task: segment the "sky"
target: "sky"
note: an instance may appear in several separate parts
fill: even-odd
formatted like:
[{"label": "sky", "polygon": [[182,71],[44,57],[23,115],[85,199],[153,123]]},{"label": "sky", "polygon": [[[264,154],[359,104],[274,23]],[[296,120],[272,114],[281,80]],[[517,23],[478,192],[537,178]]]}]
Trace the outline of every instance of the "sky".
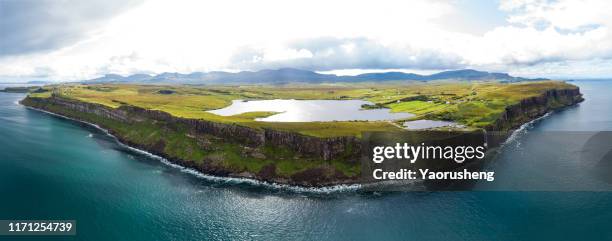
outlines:
[{"label": "sky", "polygon": [[466,68],[507,73],[525,77],[570,78],[612,78],[612,1],[600,0],[448,0],[375,1],[345,0],[226,0],[222,1],[106,0],[0,0],[0,80],[17,82],[35,80],[69,81],[95,78],[110,73],[125,75],[136,74],[157,74],[165,72],[230,71],[273,69],[290,67],[327,73],[348,74],[394,70],[423,73]]}]

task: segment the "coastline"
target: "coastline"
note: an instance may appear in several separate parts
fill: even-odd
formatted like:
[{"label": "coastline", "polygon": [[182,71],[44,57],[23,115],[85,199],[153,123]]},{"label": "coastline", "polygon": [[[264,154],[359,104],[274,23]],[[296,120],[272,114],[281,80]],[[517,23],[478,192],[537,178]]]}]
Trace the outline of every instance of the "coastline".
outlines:
[{"label": "coastline", "polygon": [[164,157],[148,152],[148,151],[136,148],[124,143],[106,129],[96,124],[55,113],[41,109],[21,104],[23,106],[28,109],[37,111],[64,119],[88,125],[101,131],[106,135],[113,138],[117,144],[133,152],[158,160],[162,163],[173,168],[179,169],[180,171],[209,181],[221,183],[244,184],[268,188],[284,190],[299,193],[308,193],[323,194],[347,192],[353,192],[361,189],[362,185],[358,183],[350,184],[342,184],[317,187],[311,187],[287,184],[283,183],[277,183],[264,181],[253,178],[243,177],[226,177],[207,174],[190,167],[183,166],[172,162]]},{"label": "coastline", "polygon": [[[307,176],[301,181],[297,181],[290,178],[277,176],[274,172],[265,176],[260,173],[254,173],[243,170],[232,169],[228,167],[197,164],[192,161],[188,161],[171,157],[154,145],[134,142],[117,135],[114,130],[103,127],[99,124],[84,120],[92,116],[98,116],[94,120],[99,120],[98,118],[114,119],[129,125],[128,118],[133,118],[135,114],[139,118],[153,118],[153,120],[171,120],[168,124],[183,121],[197,129],[198,125],[197,120],[182,119],[171,116],[163,112],[152,111],[131,107],[112,109],[89,103],[55,97],[45,99],[25,97],[20,103],[28,108],[90,125],[101,130],[112,137],[121,145],[130,150],[153,157],[168,165],[213,181],[237,183],[245,183],[283,189],[289,189],[313,192],[327,192],[339,190],[356,190],[367,183],[361,183],[359,177],[320,179],[317,173],[309,172],[317,169],[308,169],[302,172],[302,177]],[[495,138],[496,146],[513,139],[516,130],[522,129],[528,124],[538,120],[551,111],[576,104],[583,100],[578,90],[566,96],[567,91],[553,92],[548,91],[542,95],[528,99],[514,106],[509,106],[503,116],[504,122],[499,126],[512,128],[506,130],[506,134]],[[277,138],[276,142],[288,140],[286,135],[293,139],[295,135],[276,132],[271,138]],[[531,112],[517,117],[511,116],[512,109],[527,110]],[[555,106],[549,105],[551,95],[555,97]],[[565,96],[560,106],[557,100],[558,96]],[[62,112],[73,115],[72,117],[61,114]],[[162,128],[170,127],[165,125],[163,121]],[[51,110],[55,110],[61,113],[55,113]],[[500,128],[493,128],[493,132]]]}]

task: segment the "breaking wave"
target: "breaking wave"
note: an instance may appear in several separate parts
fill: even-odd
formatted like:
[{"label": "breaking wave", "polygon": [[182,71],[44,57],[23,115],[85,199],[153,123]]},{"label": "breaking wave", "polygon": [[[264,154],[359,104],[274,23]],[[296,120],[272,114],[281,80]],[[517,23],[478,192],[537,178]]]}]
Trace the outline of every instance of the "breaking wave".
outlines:
[{"label": "breaking wave", "polygon": [[166,165],[197,177],[211,182],[227,184],[246,184],[254,186],[300,193],[327,194],[350,192],[361,190],[361,184],[340,185],[336,185],[324,187],[305,187],[286,184],[275,183],[267,182],[249,178],[229,177],[223,177],[206,174],[195,169],[182,166],[171,162],[165,158],[143,150],[126,145],[119,140],[107,130],[96,124],[81,120],[76,119],[33,107],[25,106],[30,109],[31,109],[55,116],[89,125],[103,132],[110,137],[114,139],[116,143],[122,147],[139,154],[144,155],[150,158],[155,159]]}]

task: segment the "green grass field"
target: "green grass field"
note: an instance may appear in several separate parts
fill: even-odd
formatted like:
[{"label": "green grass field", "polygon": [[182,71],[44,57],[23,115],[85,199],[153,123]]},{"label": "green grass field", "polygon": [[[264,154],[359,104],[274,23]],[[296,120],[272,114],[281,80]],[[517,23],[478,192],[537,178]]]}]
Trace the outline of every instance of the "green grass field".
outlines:
[{"label": "green grass field", "polygon": [[33,97],[48,97],[53,92],[67,98],[96,103],[115,108],[127,104],[166,112],[178,117],[201,119],[225,123],[233,123],[254,128],[270,128],[298,132],[303,134],[321,137],[344,136],[348,135],[360,136],[363,131],[386,131],[401,130],[398,126],[403,120],[393,122],[383,121],[307,122],[303,123],[260,122],[253,119],[276,114],[271,112],[252,112],[227,117],[213,114],[206,111],[226,107],[235,99],[257,100],[266,99],[329,99],[333,100],[352,99],[361,99],[373,102],[379,106],[390,108],[392,112],[406,112],[416,114],[411,119],[451,120],[472,128],[484,127],[498,118],[506,106],[517,103],[522,99],[540,94],[549,89],[558,89],[577,88],[574,86],[560,81],[543,81],[541,82],[525,82],[508,84],[492,82],[443,82],[400,84],[368,84],[352,85],[344,84],[326,85],[274,86],[165,86],[108,84],[88,85],[78,84],[47,86],[48,92],[32,93]]},{"label": "green grass field", "polygon": [[[416,115],[410,119],[435,119],[456,121],[470,128],[483,127],[495,121],[508,105],[514,104],[525,98],[538,95],[547,90],[577,88],[563,82],[548,81],[508,84],[485,82],[443,82],[422,84],[346,85],[261,86],[226,87],[222,86],[164,86],[103,84],[95,85],[82,85],[78,84],[46,86],[43,90],[30,93],[30,97],[47,98],[54,94],[66,98],[95,103],[115,108],[125,104],[166,112],[178,117],[193,118],[225,123],[232,123],[253,128],[269,128],[319,137],[350,136],[360,136],[363,131],[403,131],[400,125],[403,120],[393,121],[292,122],[260,122],[253,119],[274,115],[274,112],[249,112],[227,117],[213,114],[206,111],[228,106],[235,99],[257,100],[262,99],[329,99],[333,100],[360,99],[371,101],[375,104],[366,108],[388,107],[394,112],[408,112]],[[83,113],[47,104],[47,109],[53,112],[70,116],[98,124],[112,130],[127,141],[147,147],[163,146],[163,153],[173,158],[193,162],[197,165],[207,164],[225,167],[235,173],[247,172],[257,173],[268,165],[275,165],[276,176],[288,178],[295,174],[314,168],[339,171],[349,178],[360,175],[360,164],[341,159],[324,161],[320,158],[298,155],[286,147],[265,145],[255,149],[208,135],[196,135],[184,127],[168,128],[158,121],[150,120],[132,123],[125,123],[87,113]],[[256,151],[259,157],[248,152]]]}]

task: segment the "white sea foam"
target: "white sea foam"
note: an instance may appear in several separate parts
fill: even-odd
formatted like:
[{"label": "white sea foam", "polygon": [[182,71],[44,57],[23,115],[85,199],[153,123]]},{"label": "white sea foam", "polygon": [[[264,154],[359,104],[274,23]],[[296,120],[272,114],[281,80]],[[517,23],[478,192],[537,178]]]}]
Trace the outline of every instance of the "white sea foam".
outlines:
[{"label": "white sea foam", "polygon": [[502,143],[502,147],[507,144],[510,143],[514,142],[518,137],[527,133],[528,133],[529,129],[536,123],[550,116],[552,112],[547,112],[542,116],[521,125],[518,129],[514,130],[510,136]]},{"label": "white sea foam", "polygon": [[195,169],[182,166],[171,162],[165,158],[143,150],[129,146],[121,142],[107,130],[96,124],[85,121],[72,118],[33,107],[26,106],[27,108],[74,121],[84,123],[94,127],[102,131],[107,135],[111,137],[121,146],[129,150],[149,157],[155,159],[168,166],[178,169],[182,172],[187,173],[206,180],[219,183],[234,184],[247,184],[255,186],[259,186],[268,188],[284,190],[301,193],[308,193],[327,194],[345,192],[353,192],[361,189],[361,184],[340,185],[336,185],[324,187],[304,187],[285,184],[266,182],[248,178],[228,177],[223,177],[205,174]]}]

